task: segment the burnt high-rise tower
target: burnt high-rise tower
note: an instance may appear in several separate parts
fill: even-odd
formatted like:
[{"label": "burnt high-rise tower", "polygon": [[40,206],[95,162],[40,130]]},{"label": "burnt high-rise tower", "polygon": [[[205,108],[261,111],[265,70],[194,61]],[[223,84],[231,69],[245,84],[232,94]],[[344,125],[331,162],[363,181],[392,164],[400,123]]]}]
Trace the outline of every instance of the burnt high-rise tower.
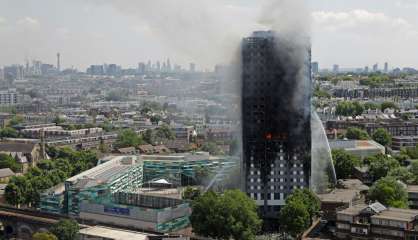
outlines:
[{"label": "burnt high-rise tower", "polygon": [[242,47],[242,111],[243,143],[243,157],[244,187],[249,196],[256,201],[264,218],[276,217],[280,207],[285,204],[286,197],[296,188],[304,188],[309,186],[311,159],[310,161],[311,140],[310,115],[311,79],[310,72],[310,51],[309,44],[298,43],[288,39],[282,39],[273,32],[269,31],[258,31],[243,40]]}]

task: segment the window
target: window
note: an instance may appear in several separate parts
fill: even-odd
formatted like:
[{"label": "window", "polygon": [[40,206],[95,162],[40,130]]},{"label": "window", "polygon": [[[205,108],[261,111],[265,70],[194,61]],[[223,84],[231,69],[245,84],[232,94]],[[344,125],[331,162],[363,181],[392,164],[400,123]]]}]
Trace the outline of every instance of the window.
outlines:
[{"label": "window", "polygon": [[274,199],[276,200],[280,200],[280,193],[274,193]]}]

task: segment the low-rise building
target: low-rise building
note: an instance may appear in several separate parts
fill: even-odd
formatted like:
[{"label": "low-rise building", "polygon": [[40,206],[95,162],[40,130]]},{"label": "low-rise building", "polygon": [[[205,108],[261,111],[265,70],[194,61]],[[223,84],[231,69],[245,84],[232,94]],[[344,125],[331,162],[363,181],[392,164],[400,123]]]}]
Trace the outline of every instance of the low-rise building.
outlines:
[{"label": "low-rise building", "polygon": [[[160,186],[156,186],[151,182],[144,182],[144,160],[136,156],[115,156],[101,161],[99,165],[66,180],[64,186],[57,186],[48,190],[41,195],[40,206],[41,211],[64,214],[90,221],[141,230],[163,233],[180,230],[188,226],[190,222],[189,217],[191,211],[189,204],[181,199],[180,189],[172,188],[167,189]],[[175,185],[163,183],[164,187]]]},{"label": "low-rise building", "polygon": [[405,239],[409,240],[418,238],[418,210],[392,208],[388,208],[377,202],[369,205],[356,205],[337,212],[336,237],[339,239]]},{"label": "low-rise building", "polygon": [[414,148],[417,146],[418,142],[418,136],[396,136],[392,137],[392,146],[391,144],[392,149],[398,151],[402,149],[403,148]]},{"label": "low-rise building", "polygon": [[418,209],[418,185],[407,185],[408,201],[409,207],[413,209]]},{"label": "low-rise building", "polygon": [[372,156],[378,154],[385,154],[385,147],[376,142],[372,140],[331,140],[333,141],[329,141],[330,147],[332,149],[342,149],[353,155],[363,158],[370,156]]},{"label": "low-rise building", "polygon": [[332,224],[329,225],[335,226],[335,222],[337,217],[337,211],[347,208],[351,207],[358,204],[364,204],[365,200],[365,196],[369,188],[365,185],[358,179],[340,179],[337,183],[337,188],[328,193],[322,194],[318,194],[321,204],[322,218]]},{"label": "low-rise building", "polygon": [[0,183],[6,183],[8,182],[10,177],[14,176],[16,174],[9,168],[3,168],[1,169],[0,170]]},{"label": "low-rise building", "polygon": [[16,159],[16,161],[22,165],[22,171],[25,172],[28,168],[36,165],[38,161],[42,160],[45,156],[45,152],[38,143],[32,142],[17,142],[5,141],[0,143],[0,153],[6,154],[11,156]]}]

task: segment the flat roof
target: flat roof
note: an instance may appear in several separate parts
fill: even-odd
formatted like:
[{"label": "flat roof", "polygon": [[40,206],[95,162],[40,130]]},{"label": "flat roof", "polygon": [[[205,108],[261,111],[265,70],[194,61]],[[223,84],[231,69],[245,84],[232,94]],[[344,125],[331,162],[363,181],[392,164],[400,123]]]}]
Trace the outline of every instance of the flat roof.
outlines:
[{"label": "flat roof", "polygon": [[86,228],[79,230],[79,234],[86,235],[94,237],[100,237],[108,239],[119,240],[135,239],[136,240],[148,240],[148,236],[154,236],[154,235],[138,232],[131,231],[127,230],[111,228],[99,226],[95,226]]},{"label": "flat roof", "polygon": [[335,202],[348,203],[355,199],[358,195],[359,194],[357,190],[351,189],[336,189],[332,191],[332,192],[324,194],[318,194],[318,196],[321,202]]},{"label": "flat roof", "polygon": [[393,208],[388,208],[387,210],[383,211],[378,214],[373,215],[371,218],[386,219],[392,220],[407,221],[413,221],[418,215],[418,210],[407,209]]},{"label": "flat roof", "polygon": [[331,149],[357,149],[384,149],[384,146],[383,146],[376,142],[372,140],[331,140],[329,142]]},{"label": "flat roof", "polygon": [[350,215],[354,216],[359,214],[362,210],[368,207],[368,205],[364,204],[358,204],[360,205],[356,205],[345,209],[338,212],[338,214],[343,214]]},{"label": "flat roof", "polygon": [[181,189],[175,188],[152,188],[154,187],[148,188],[145,186],[148,184],[144,184],[143,187],[137,190],[136,193],[151,196],[162,197],[178,199],[182,199],[181,193]]},{"label": "flat roof", "polygon": [[407,192],[412,192],[410,193],[414,192],[412,193],[418,193],[418,185],[407,185]]},{"label": "flat roof", "polygon": [[139,163],[138,157],[131,155],[133,156],[115,156],[110,160],[106,162],[88,170],[81,173],[66,180],[66,182],[69,182],[73,184],[80,180],[85,180],[94,181],[98,183],[105,183],[112,179],[115,176],[125,171],[135,165]]}]

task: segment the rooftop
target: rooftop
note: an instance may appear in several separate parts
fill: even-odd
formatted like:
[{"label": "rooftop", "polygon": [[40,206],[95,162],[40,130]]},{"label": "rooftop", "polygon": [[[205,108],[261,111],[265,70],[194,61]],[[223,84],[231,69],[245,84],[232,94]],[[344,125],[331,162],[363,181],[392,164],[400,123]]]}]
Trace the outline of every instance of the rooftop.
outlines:
[{"label": "rooftop", "polygon": [[182,199],[181,192],[181,190],[176,188],[146,188],[146,183],[143,188],[138,189],[138,190],[136,193],[150,196],[161,197],[178,199]]},{"label": "rooftop", "polygon": [[331,140],[329,142],[331,149],[384,149],[384,147],[378,143],[372,140]]},{"label": "rooftop", "polygon": [[92,186],[103,183],[107,183],[109,181],[114,177],[122,173],[140,162],[136,156],[114,156],[111,160],[107,161],[102,164],[81,173],[66,180],[68,182],[72,184],[76,184],[76,186],[81,188],[89,186]]},{"label": "rooftop", "polygon": [[415,193],[418,193],[418,185],[407,185],[407,192],[413,193],[411,192]]},{"label": "rooftop", "polygon": [[33,148],[35,147],[36,143],[31,143],[13,142],[0,142],[0,152],[19,152],[28,153],[32,152]]},{"label": "rooftop", "polygon": [[9,168],[3,168],[1,169],[0,170],[0,178],[9,177],[15,175],[15,173]]},{"label": "rooftop", "polygon": [[332,192],[324,194],[319,194],[318,196],[321,202],[335,202],[348,203],[355,199],[358,195],[358,191],[353,189],[336,189],[332,191]]},{"label": "rooftop", "polygon": [[340,211],[338,213],[354,216],[357,215],[363,210],[369,206],[365,204],[358,204],[360,205],[355,205],[353,206]]},{"label": "rooftop", "polygon": [[403,221],[413,221],[418,215],[418,210],[407,209],[393,208],[388,208],[388,209],[377,214],[372,216],[371,218],[386,219],[396,220]]},{"label": "rooftop", "polygon": [[85,235],[93,237],[97,237],[115,240],[123,240],[130,239],[143,240],[147,240],[149,235],[151,234],[146,234],[144,233],[125,230],[105,227],[99,226],[93,226],[95,227],[90,227],[82,229],[79,231],[81,235]]}]

